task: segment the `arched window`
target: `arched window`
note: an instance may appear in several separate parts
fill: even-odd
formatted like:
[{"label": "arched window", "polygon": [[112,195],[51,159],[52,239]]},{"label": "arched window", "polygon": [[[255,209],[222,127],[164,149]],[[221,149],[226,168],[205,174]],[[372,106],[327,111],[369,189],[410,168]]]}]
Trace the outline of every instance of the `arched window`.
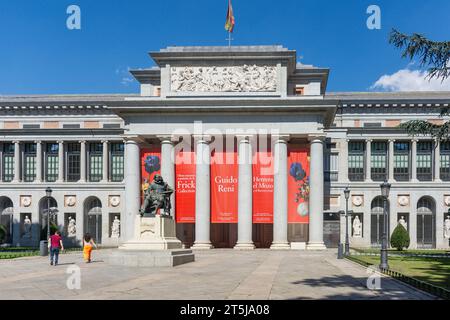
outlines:
[{"label": "arched window", "polygon": [[96,243],[101,243],[102,233],[102,205],[101,200],[93,196],[86,199],[84,207],[85,227],[85,233],[89,233],[93,238]]},{"label": "arched window", "polygon": [[434,200],[430,197],[425,196],[419,199],[417,206],[417,244],[418,248],[435,248],[435,204]]},{"label": "arched window", "polygon": [[[384,218],[384,208],[383,197],[379,196],[374,198],[371,204],[371,244],[376,247],[381,246],[383,232]],[[388,200],[387,205],[388,215],[389,213],[389,202]],[[386,222],[389,224],[389,218]],[[389,225],[388,226],[387,230],[389,230]],[[387,236],[389,237],[389,233]]]},{"label": "arched window", "polygon": [[4,225],[3,226],[6,231],[6,233],[3,238],[4,239],[0,239],[0,243],[3,242],[8,243],[12,243],[13,236],[13,216],[14,208],[13,203],[11,199],[7,197],[0,197],[0,224]]}]

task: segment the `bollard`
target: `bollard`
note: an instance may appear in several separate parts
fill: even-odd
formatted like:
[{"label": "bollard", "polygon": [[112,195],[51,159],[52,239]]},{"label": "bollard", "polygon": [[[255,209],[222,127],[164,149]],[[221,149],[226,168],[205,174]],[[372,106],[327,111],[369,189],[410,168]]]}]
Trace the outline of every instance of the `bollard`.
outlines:
[{"label": "bollard", "polygon": [[343,249],[343,245],[344,244],[340,243],[338,245],[338,253],[337,257],[338,259],[342,259],[344,258]]}]

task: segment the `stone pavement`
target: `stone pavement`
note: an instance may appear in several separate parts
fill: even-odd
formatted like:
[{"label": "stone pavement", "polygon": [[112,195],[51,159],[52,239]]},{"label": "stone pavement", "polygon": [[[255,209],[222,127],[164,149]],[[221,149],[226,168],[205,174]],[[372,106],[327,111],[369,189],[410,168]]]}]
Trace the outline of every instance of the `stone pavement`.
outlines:
[{"label": "stone pavement", "polygon": [[[60,265],[52,268],[45,257],[30,257],[11,260],[0,260],[0,299],[191,299],[238,299],[366,299],[433,299],[433,297],[390,278],[383,276],[381,280],[381,290],[375,292],[366,288],[367,276],[366,269],[349,261],[336,259],[335,250],[322,252],[257,250],[248,252],[232,250],[218,249],[205,252],[195,251],[197,261],[172,268],[146,268],[111,266],[106,263],[106,257],[112,250],[93,251],[94,263],[88,264],[82,262],[81,253],[75,253],[60,255]],[[68,290],[66,283],[71,274],[66,273],[68,268],[77,264],[81,271],[81,290]]]}]

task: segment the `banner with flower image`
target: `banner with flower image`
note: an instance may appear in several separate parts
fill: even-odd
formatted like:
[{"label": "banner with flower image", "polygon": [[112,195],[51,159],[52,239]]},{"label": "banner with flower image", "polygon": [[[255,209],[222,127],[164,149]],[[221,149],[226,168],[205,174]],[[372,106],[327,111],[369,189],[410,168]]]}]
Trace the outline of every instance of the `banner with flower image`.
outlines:
[{"label": "banner with flower image", "polygon": [[153,146],[155,147],[145,148],[141,149],[141,201],[143,201],[143,193],[149,186],[152,182],[155,175],[160,174],[161,166],[161,150],[160,146]]},{"label": "banner with flower image", "polygon": [[309,148],[298,145],[289,145],[288,152],[288,199],[288,223],[309,223],[309,193],[310,189],[309,185],[310,163]]}]

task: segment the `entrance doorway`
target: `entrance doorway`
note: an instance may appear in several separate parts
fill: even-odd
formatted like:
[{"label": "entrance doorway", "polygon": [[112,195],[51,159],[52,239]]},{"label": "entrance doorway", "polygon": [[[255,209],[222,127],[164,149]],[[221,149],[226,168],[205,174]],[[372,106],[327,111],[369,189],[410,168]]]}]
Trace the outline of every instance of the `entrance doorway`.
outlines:
[{"label": "entrance doorway", "polygon": [[[380,247],[381,245],[383,232],[384,218],[383,197],[379,196],[372,201],[371,208],[371,245],[374,247]],[[389,201],[387,201],[387,211],[388,209],[387,216],[389,217],[390,213],[389,212]],[[389,219],[387,219],[387,230],[390,230],[389,225]],[[388,231],[387,237],[388,244],[390,236]]]},{"label": "entrance doorway", "polygon": [[237,224],[235,223],[232,224],[228,223],[211,223],[211,227],[210,232],[211,236],[211,241],[214,248],[232,248],[236,245],[237,241]]},{"label": "entrance doorway", "polygon": [[424,197],[419,200],[417,207],[417,248],[435,248],[435,208],[434,201],[428,197]]},{"label": "entrance doorway", "polygon": [[253,238],[254,244],[256,248],[270,248],[271,245],[273,241],[273,224],[253,224]]},{"label": "entrance doorway", "polygon": [[323,223],[323,233],[324,243],[327,248],[337,248],[339,244],[340,236],[340,217],[339,213],[325,213]]},{"label": "entrance doorway", "polygon": [[100,200],[96,197],[91,197],[86,199],[84,208],[85,214],[84,212],[85,222],[85,232],[89,233],[97,244],[101,244],[102,240],[102,204]]}]

